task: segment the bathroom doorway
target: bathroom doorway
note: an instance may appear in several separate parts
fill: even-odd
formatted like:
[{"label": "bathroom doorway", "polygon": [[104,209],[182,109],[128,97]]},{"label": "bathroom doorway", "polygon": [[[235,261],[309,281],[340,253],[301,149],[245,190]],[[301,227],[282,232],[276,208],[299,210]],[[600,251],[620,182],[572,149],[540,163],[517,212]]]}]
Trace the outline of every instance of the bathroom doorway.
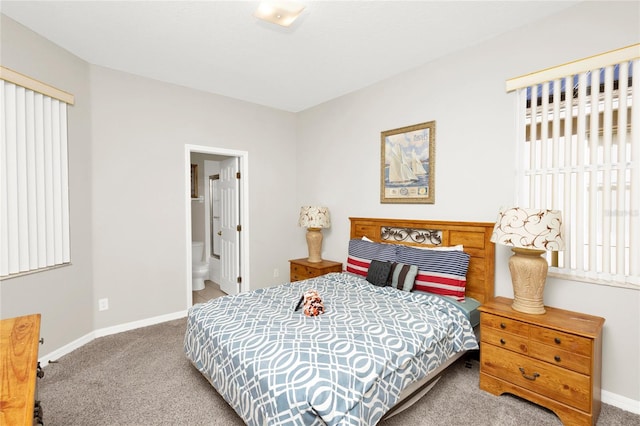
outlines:
[{"label": "bathroom doorway", "polygon": [[[191,241],[203,241],[205,250],[205,259],[211,267],[210,279],[218,284],[222,290],[229,294],[248,291],[249,270],[248,266],[249,240],[248,207],[248,156],[247,152],[191,145],[186,145],[185,156],[186,183],[188,203],[187,210],[187,247],[191,248]],[[188,252],[187,297],[188,306],[193,305],[192,280],[192,254],[190,248]],[[195,195],[193,191],[193,179],[190,171],[195,169],[198,174],[196,179],[198,190]]]}]

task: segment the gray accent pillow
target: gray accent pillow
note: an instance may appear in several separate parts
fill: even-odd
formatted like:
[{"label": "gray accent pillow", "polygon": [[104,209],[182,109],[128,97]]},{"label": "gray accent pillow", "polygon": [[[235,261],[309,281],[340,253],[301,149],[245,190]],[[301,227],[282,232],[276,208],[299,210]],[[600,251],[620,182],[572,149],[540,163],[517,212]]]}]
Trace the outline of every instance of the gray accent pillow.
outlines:
[{"label": "gray accent pillow", "polygon": [[387,261],[372,260],[368,270],[366,280],[374,285],[383,287],[387,285],[388,278],[391,270],[392,264],[391,262]]}]

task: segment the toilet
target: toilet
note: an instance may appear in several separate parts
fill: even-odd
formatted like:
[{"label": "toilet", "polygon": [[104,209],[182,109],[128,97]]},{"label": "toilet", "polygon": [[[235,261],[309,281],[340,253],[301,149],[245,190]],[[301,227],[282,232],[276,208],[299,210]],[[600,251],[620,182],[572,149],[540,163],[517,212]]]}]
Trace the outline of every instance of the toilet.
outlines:
[{"label": "toilet", "polygon": [[204,253],[204,243],[200,241],[192,241],[192,290],[195,291],[203,290],[205,286],[204,280],[208,277],[209,271],[209,267],[207,262],[203,261]]}]

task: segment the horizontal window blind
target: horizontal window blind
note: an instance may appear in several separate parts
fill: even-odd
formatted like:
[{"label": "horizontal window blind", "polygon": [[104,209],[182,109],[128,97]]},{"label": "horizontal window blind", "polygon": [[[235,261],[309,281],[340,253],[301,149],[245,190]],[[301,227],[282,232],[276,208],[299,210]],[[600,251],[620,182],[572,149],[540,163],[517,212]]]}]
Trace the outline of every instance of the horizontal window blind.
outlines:
[{"label": "horizontal window blind", "polygon": [[[616,284],[640,288],[640,94],[637,87],[640,77],[640,61],[633,49],[627,51],[632,57],[584,71],[530,84],[517,90],[518,95],[520,184],[519,204],[529,207],[557,209],[562,211],[566,235],[566,249],[553,257],[550,272],[582,280]],[[578,69],[585,66],[577,62],[571,64]],[[596,63],[592,57],[589,63]]]},{"label": "horizontal window blind", "polygon": [[0,117],[1,121],[0,142],[0,278],[5,278],[36,270],[70,262],[68,177],[67,136],[67,103],[4,79],[6,70],[4,68],[0,85]]}]

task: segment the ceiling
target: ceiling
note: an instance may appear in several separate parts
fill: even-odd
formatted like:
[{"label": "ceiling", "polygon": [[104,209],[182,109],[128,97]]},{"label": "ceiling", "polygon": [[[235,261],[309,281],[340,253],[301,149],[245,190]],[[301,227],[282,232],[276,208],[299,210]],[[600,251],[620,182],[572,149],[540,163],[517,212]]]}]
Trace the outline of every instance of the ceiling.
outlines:
[{"label": "ceiling", "polygon": [[90,63],[147,77],[287,111],[298,112],[422,65],[437,58],[474,45],[499,34],[535,21],[579,3],[574,1],[302,1],[307,7],[289,29],[260,21],[252,15],[259,2],[253,1],[43,1],[38,2],[1,0],[1,12]]}]

